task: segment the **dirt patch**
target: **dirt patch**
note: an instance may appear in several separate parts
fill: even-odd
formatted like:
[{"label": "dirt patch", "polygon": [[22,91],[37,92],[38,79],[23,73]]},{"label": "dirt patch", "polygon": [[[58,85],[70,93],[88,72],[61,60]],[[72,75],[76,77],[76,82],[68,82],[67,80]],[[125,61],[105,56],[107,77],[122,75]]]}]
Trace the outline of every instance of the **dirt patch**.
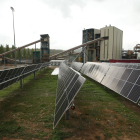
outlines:
[{"label": "dirt patch", "polygon": [[5,98],[1,98],[0,101],[1,102],[2,100],[3,102]]},{"label": "dirt patch", "polygon": [[17,139],[4,137],[2,140],[24,140],[22,139]]}]

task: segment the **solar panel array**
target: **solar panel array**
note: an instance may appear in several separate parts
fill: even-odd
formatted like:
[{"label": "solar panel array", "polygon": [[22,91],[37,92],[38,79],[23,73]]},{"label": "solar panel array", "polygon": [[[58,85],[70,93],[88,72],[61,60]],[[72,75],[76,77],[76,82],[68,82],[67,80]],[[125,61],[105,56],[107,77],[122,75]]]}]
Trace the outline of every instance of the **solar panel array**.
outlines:
[{"label": "solar panel array", "polygon": [[82,68],[83,64],[84,63],[76,62],[72,62],[71,67],[76,70],[78,71]]},{"label": "solar panel array", "polygon": [[81,70],[82,73],[93,79],[97,81],[103,85],[118,93],[119,94],[135,103],[138,103],[139,106],[140,104],[138,102],[140,98],[140,64],[136,63],[135,64],[127,63],[111,63],[113,64],[107,63],[85,63]]},{"label": "solar panel array", "polygon": [[52,66],[58,67],[57,66],[59,67],[62,62],[67,63],[67,60],[51,60],[50,63],[51,67]]},{"label": "solar panel array", "polygon": [[1,90],[13,84],[18,81],[22,78],[24,78],[28,76],[34,72],[35,72],[45,67],[49,66],[49,62],[45,62],[47,63],[43,63],[31,65],[27,66],[14,68],[5,70],[1,70],[0,73],[0,90]]},{"label": "solar panel array", "polygon": [[54,119],[53,130],[56,126],[67,109],[69,109],[70,106],[74,99],[74,98],[84,83],[85,82],[85,78],[81,76],[81,74],[73,69],[67,66],[66,64],[62,63],[61,64],[59,68],[58,80],[57,87],[56,101],[55,108],[55,112]]},{"label": "solar panel array", "polygon": [[96,81],[100,83],[104,77],[110,66],[110,64],[108,63],[98,63],[88,62],[86,63],[85,63],[81,70],[81,74],[82,73],[86,75]]}]

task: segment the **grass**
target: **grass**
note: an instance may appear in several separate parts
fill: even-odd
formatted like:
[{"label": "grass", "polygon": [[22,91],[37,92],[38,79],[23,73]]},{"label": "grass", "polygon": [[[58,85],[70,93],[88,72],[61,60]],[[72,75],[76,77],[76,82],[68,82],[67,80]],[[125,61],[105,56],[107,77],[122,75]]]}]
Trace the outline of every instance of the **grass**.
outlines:
[{"label": "grass", "polygon": [[140,121],[139,119],[140,115],[139,111],[140,107],[134,104],[112,91],[104,87],[98,83],[86,77],[86,81],[76,97],[74,102],[76,106],[76,110],[69,110],[69,120],[65,122],[64,116],[58,124],[54,131],[53,128],[53,122],[54,116],[55,102],[57,83],[57,76],[51,76],[52,69],[46,69],[36,73],[36,80],[32,75],[24,79],[23,89],[19,88],[20,83],[16,83],[0,92],[0,140],[4,137],[10,138],[21,139],[29,140],[35,138],[39,140],[43,139],[52,140],[60,140],[69,138],[74,139],[90,139],[94,138],[98,140],[103,139],[108,140],[112,138],[124,140],[126,139],[140,139]]}]

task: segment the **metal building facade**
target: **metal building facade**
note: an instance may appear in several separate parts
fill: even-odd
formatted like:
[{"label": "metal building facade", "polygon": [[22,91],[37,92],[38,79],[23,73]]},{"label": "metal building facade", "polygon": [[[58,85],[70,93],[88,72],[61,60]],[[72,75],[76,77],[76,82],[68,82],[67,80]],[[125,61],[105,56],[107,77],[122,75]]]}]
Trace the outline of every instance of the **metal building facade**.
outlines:
[{"label": "metal building facade", "polygon": [[101,28],[101,37],[107,36],[110,38],[107,40],[101,41],[100,46],[100,61],[109,61],[109,59],[122,59],[122,45],[123,31],[113,26],[109,26],[107,27]]},{"label": "metal building facade", "polygon": [[[98,48],[98,46],[99,48],[98,43],[93,43],[95,44],[88,45],[86,50],[86,54],[88,54],[84,57],[86,57],[86,61],[96,61],[98,56],[99,59],[100,55],[100,52]],[[100,37],[100,30],[98,29],[90,28],[92,29],[87,29],[83,30],[83,38],[82,36],[83,40],[82,43],[87,43],[85,42],[90,41]]]}]

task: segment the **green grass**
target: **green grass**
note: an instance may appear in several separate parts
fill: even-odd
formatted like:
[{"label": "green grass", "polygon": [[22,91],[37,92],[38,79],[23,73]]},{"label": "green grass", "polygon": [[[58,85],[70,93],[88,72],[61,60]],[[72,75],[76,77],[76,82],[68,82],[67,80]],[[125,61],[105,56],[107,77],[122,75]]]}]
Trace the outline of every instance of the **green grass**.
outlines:
[{"label": "green grass", "polygon": [[[35,138],[39,140],[43,139],[54,140],[61,140],[69,138],[74,139],[87,139],[94,138],[98,140],[103,138],[108,140],[114,137],[117,139],[125,140],[123,139],[127,138],[131,139],[140,138],[140,113],[137,111],[140,107],[139,107],[127,100],[122,97],[116,93],[104,87],[100,84],[86,77],[86,81],[81,89],[77,95],[74,102],[77,109],[69,111],[69,119],[70,120],[66,121],[64,115],[54,131],[53,128],[53,124],[55,104],[56,92],[58,75],[51,76],[52,69],[46,69],[36,73],[36,80],[32,75],[24,79],[23,89],[20,89],[20,82],[16,83],[0,92],[0,99],[4,98],[5,99],[0,101],[0,140],[4,137],[29,140]],[[135,105],[136,110],[132,109]]]}]

